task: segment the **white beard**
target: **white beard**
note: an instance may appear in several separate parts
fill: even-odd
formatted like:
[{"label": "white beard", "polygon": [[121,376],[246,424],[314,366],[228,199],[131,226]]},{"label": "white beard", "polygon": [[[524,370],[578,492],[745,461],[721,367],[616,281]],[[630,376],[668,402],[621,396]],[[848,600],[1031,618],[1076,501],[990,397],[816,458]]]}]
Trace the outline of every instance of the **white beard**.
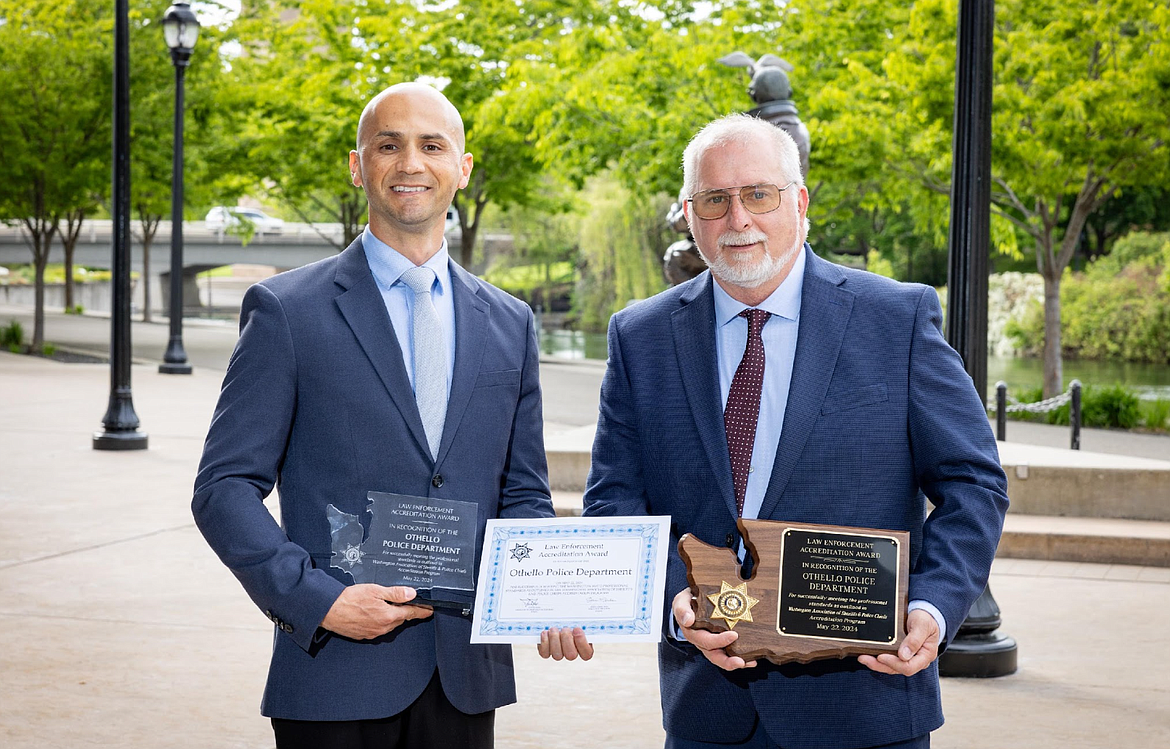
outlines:
[{"label": "white beard", "polygon": [[758,242],[763,243],[764,255],[756,261],[735,262],[727,260],[727,255],[721,253],[720,257],[713,261],[709,258],[696,246],[700,255],[716,278],[742,288],[756,288],[777,276],[780,272],[797,254],[803,246],[803,239],[798,236],[791,247],[779,256],[775,257],[768,253],[767,236],[760,231],[742,232],[731,231],[723,234],[718,238],[718,246],[733,245],[744,245]]}]

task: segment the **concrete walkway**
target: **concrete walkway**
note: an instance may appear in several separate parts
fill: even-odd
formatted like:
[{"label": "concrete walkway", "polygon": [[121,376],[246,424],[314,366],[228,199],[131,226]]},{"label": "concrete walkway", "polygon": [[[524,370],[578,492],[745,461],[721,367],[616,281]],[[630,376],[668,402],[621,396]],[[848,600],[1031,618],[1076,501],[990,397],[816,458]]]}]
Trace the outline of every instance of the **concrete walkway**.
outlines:
[{"label": "concrete walkway", "polygon": [[[66,364],[0,352],[0,622],[6,634],[0,649],[0,747],[272,747],[270,728],[257,712],[272,635],[271,625],[207,548],[188,514],[191,484],[223,372],[200,368],[190,377],[160,376],[152,365],[133,367],[134,405],[150,438],[150,450],[116,454],[91,450],[91,433],[100,428],[110,384],[106,365]],[[1165,623],[1170,616],[1170,568],[1000,559],[993,571],[992,588],[1004,612],[1004,632],[1020,641],[1019,674],[989,681],[945,680],[943,695],[949,723],[935,735],[934,747],[1160,747],[1170,745],[1170,672],[1155,661],[1168,642]],[[605,646],[591,663],[542,663],[529,648],[516,649],[520,704],[499,711],[499,747],[650,747],[662,744],[654,648],[650,645]],[[574,424],[552,421],[552,433],[572,431]]]}]

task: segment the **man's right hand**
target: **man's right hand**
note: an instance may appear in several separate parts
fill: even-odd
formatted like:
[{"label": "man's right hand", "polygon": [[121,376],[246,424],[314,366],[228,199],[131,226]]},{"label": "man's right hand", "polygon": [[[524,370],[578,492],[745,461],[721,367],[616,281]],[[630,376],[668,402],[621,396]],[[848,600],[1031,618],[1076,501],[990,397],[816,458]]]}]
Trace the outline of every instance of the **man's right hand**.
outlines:
[{"label": "man's right hand", "polygon": [[695,620],[692,604],[693,596],[689,588],[685,588],[675,596],[672,604],[673,614],[685,638],[699,649],[707,659],[715,665],[725,670],[733,670],[754,667],[758,664],[755,660],[746,662],[741,657],[730,655],[723,649],[738,639],[739,634],[731,630],[719,634],[691,628]]},{"label": "man's right hand", "polygon": [[360,640],[372,639],[388,633],[408,620],[426,618],[433,615],[433,609],[425,606],[411,605],[389,605],[406,603],[417,595],[413,588],[402,586],[387,587],[374,584],[358,584],[346,587],[331,607],[321,624],[323,628],[345,637]]}]

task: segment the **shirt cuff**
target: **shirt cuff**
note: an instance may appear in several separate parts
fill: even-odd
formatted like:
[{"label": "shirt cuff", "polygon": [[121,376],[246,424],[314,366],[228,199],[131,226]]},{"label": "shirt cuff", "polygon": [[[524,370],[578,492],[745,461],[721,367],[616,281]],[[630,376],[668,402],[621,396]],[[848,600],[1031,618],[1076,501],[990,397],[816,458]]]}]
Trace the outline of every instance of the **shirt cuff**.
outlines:
[{"label": "shirt cuff", "polygon": [[924,600],[913,600],[908,605],[908,613],[913,610],[920,609],[927,611],[935,620],[939,629],[939,641],[940,645],[945,641],[945,637],[947,630],[946,621],[941,612],[932,604]]}]

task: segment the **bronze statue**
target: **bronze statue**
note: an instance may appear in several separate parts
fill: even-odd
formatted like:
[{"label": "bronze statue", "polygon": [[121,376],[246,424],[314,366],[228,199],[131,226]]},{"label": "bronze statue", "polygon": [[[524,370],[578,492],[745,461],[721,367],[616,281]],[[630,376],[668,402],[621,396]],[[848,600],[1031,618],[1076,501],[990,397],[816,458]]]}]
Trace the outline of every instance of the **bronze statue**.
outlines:
[{"label": "bronze statue", "polygon": [[[737,51],[717,60],[721,63],[733,67],[747,67],[750,78],[748,93],[757,106],[746,113],[767,121],[787,132],[795,140],[800,156],[802,172],[807,180],[809,172],[810,137],[807,128],[798,116],[798,111],[792,100],[792,89],[788,76],[794,66],[774,55],[766,54],[754,61],[745,53]],[[679,200],[673,203],[666,216],[666,224],[674,230],[686,234],[685,238],[670,244],[664,256],[664,273],[668,282],[675,285],[691,279],[707,268],[698,253],[688,228],[682,208],[684,196],[680,193]]]}]

